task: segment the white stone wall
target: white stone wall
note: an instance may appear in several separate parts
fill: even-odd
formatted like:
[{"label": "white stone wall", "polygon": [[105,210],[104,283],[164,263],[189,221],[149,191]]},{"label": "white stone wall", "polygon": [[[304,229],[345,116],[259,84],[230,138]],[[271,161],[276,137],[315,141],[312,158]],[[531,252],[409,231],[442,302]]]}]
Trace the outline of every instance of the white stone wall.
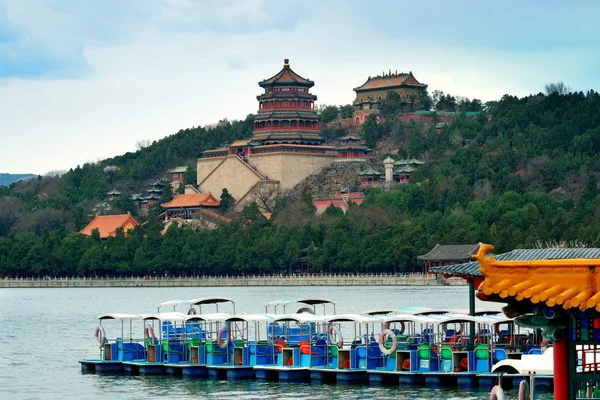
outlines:
[{"label": "white stone wall", "polygon": [[[199,182],[199,188],[201,192],[206,193],[211,192],[216,198],[220,198],[223,188],[227,188],[236,201],[244,197],[249,190],[258,182],[262,180],[261,178],[236,156],[227,156],[222,163],[223,159],[219,159],[217,163],[204,162],[201,158],[198,163],[198,173],[201,180]],[[214,168],[209,171],[210,167]],[[208,161],[214,161],[209,159]]]}]

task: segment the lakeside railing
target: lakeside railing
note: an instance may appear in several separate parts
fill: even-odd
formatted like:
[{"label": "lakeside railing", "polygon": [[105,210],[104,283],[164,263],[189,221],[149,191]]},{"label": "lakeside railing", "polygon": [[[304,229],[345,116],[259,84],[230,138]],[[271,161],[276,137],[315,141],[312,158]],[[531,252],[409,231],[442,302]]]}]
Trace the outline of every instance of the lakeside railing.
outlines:
[{"label": "lakeside railing", "polygon": [[166,287],[189,286],[338,286],[366,286],[370,285],[389,286],[435,286],[462,285],[467,284],[461,279],[446,279],[435,275],[418,273],[400,274],[317,274],[305,275],[301,274],[259,275],[254,274],[244,275],[213,275],[191,276],[122,276],[118,277],[108,276],[78,277],[6,277],[0,278],[0,288],[37,287]]}]

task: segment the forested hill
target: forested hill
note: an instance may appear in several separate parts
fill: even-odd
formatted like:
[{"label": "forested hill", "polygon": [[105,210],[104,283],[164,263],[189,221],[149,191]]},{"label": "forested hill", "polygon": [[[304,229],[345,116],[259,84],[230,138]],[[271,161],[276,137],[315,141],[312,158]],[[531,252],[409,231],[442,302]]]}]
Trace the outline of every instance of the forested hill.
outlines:
[{"label": "forested hill", "polygon": [[[392,115],[386,115],[386,122],[377,124],[373,118],[363,127],[365,137],[372,145],[383,140],[398,143],[399,150],[395,157],[419,157],[427,162],[407,183],[387,192],[371,189],[361,207],[352,207],[345,215],[332,207],[321,217],[315,217],[309,192],[299,198],[281,199],[270,220],[263,220],[256,207],[248,207],[238,220],[213,231],[196,232],[173,228],[162,236],[158,224],[127,239],[122,236],[104,242],[69,233],[80,229],[91,209],[113,187],[132,193],[173,166],[189,161],[191,166],[201,150],[222,145],[227,141],[251,135],[252,120],[221,124],[213,129],[196,128],[182,131],[136,152],[92,165],[84,165],[56,178],[45,177],[18,183],[0,192],[0,274],[110,274],[182,273],[236,273],[288,271],[302,248],[310,248],[313,271],[398,271],[418,268],[416,256],[428,252],[436,243],[453,244],[484,242],[493,243],[499,251],[564,241],[597,246],[600,232],[600,210],[597,199],[600,167],[600,96],[592,91],[586,93],[535,95],[522,98],[507,96],[486,105],[486,110],[475,119],[459,118],[439,132],[418,122],[402,123]],[[331,137],[344,133],[341,123],[338,130],[324,133]],[[116,206],[124,210],[132,206],[124,201]],[[388,154],[376,154],[381,161]]]},{"label": "forested hill", "polygon": [[31,178],[35,176],[34,174],[18,174],[0,173],[0,186],[8,186],[14,182],[21,181],[19,180],[27,179]]}]

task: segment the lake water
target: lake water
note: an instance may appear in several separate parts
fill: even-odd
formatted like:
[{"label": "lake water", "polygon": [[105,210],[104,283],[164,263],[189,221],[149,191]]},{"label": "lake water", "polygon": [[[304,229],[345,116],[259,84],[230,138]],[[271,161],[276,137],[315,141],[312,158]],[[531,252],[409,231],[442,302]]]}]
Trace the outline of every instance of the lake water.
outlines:
[{"label": "lake water", "polygon": [[[366,385],[346,386],[327,384],[291,384],[274,382],[190,380],[171,376],[148,377],[130,376],[103,376],[91,374],[82,374],[78,359],[98,357],[97,343],[94,334],[98,315],[108,312],[139,313],[154,313],[160,302],[174,299],[213,296],[225,296],[235,300],[237,313],[262,313],[267,302],[284,298],[311,296],[328,298],[336,302],[337,313],[359,312],[378,308],[420,306],[443,308],[468,308],[468,287],[248,287],[204,288],[122,288],[0,289],[0,399],[156,399],[160,398],[195,399],[203,398],[210,399],[238,398],[245,399],[392,399],[489,399],[489,391],[447,389],[403,388],[392,386],[379,387]],[[477,300],[477,307],[500,310],[501,304],[483,303]],[[230,312],[226,305],[219,311]]]}]

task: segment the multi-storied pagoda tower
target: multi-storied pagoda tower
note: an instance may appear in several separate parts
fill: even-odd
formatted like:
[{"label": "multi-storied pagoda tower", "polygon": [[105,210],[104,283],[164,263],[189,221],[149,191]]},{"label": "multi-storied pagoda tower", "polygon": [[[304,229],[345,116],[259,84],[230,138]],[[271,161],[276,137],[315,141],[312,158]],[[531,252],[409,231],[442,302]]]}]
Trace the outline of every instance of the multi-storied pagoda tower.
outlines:
[{"label": "multi-storied pagoda tower", "polygon": [[317,97],[309,92],[310,88],[314,86],[314,82],[300,76],[290,68],[289,60],[285,58],[283,69],[271,78],[259,82],[260,87],[264,88],[264,93],[258,96],[259,109],[254,121],[254,128],[252,141],[261,144],[294,144],[317,145],[323,142],[324,138],[320,134],[320,126],[314,106]]},{"label": "multi-storied pagoda tower", "polygon": [[255,200],[262,192],[280,193],[290,189],[310,175],[329,165],[338,159],[339,149],[323,145],[325,139],[321,136],[319,119],[314,107],[317,97],[309,92],[315,83],[296,74],[290,67],[289,60],[285,58],[283,69],[271,78],[259,82],[259,86],[265,91],[257,97],[260,106],[254,122],[253,136],[249,138],[228,143],[222,148],[204,151],[197,165],[197,174],[198,190],[204,193],[211,193],[216,197],[220,197],[223,188],[227,188],[229,192],[237,201],[236,208],[241,209],[243,205]]}]

